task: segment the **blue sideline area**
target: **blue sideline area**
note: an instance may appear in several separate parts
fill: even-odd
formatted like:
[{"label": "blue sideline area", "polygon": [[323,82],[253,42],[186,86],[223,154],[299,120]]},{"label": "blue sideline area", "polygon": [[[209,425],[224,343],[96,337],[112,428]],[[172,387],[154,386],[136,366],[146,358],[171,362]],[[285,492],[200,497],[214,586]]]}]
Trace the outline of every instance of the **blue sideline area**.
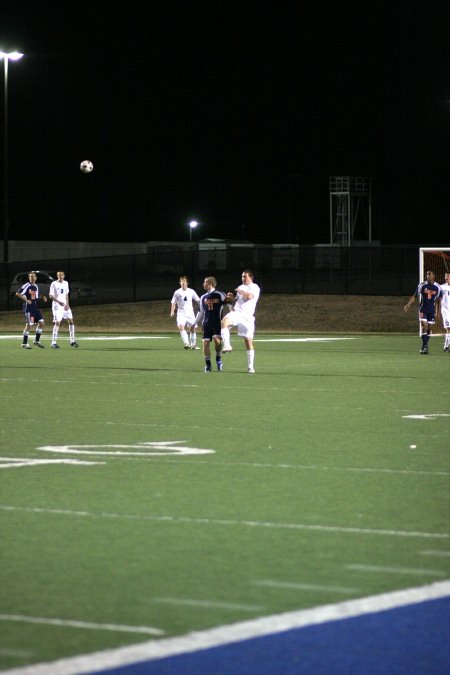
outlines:
[{"label": "blue sideline area", "polygon": [[192,653],[135,664],[104,671],[104,675],[307,675],[427,675],[448,675],[450,671],[450,597],[410,606],[288,631],[283,633]]}]

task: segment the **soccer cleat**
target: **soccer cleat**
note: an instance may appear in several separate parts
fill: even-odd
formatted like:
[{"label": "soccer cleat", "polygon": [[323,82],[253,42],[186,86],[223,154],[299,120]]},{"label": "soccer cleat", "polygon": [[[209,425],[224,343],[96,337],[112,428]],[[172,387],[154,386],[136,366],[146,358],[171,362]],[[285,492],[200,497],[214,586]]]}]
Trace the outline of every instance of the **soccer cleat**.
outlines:
[{"label": "soccer cleat", "polygon": [[222,349],[222,353],[227,353],[232,351],[233,349],[230,344],[230,346],[224,346]]},{"label": "soccer cleat", "polygon": [[205,365],[204,371],[206,372],[204,373],[212,372],[212,368],[211,365]]},{"label": "soccer cleat", "polygon": [[23,343],[21,346],[22,348],[27,349],[32,349],[31,345],[30,345],[27,343]]},{"label": "soccer cleat", "polygon": [[34,340],[33,344],[40,348],[45,348],[45,346],[40,343],[41,342],[35,341]]},{"label": "soccer cleat", "polygon": [[443,350],[445,351],[443,352],[450,352],[450,347],[446,346],[445,346]]},{"label": "soccer cleat", "polygon": [[190,349],[190,345],[188,344],[184,344],[184,349],[186,350]]},{"label": "soccer cleat", "polygon": [[253,367],[249,367],[248,369],[248,373],[250,374],[254,374],[255,373],[255,369]]},{"label": "soccer cleat", "polygon": [[52,345],[51,343],[51,348],[54,349],[58,349],[60,348],[58,344],[57,343],[53,343]]},{"label": "soccer cleat", "polygon": [[221,360],[216,362],[217,368],[217,369],[219,372],[223,370],[223,364]]},{"label": "soccer cleat", "polygon": [[192,345],[190,348],[190,349],[195,350],[200,350],[200,347],[196,346],[197,345]]},{"label": "soccer cleat", "polygon": [[426,345],[425,347],[423,347],[420,351],[421,354],[427,354],[429,353],[428,348]]},{"label": "soccer cleat", "polygon": [[75,342],[71,342],[70,345],[72,347],[77,348],[80,346],[76,343],[78,342],[73,341]]}]

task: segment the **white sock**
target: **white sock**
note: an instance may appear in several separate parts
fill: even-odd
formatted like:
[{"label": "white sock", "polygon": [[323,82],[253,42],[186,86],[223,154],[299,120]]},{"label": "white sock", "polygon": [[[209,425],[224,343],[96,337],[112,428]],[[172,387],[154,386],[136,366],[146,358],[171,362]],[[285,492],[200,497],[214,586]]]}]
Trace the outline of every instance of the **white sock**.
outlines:
[{"label": "white sock", "polygon": [[58,332],[59,327],[56,325],[54,325],[52,335],[52,344],[54,344],[57,342]]},{"label": "white sock", "polygon": [[75,328],[74,324],[69,324],[69,331],[70,341],[71,343],[75,342]]},{"label": "white sock", "polygon": [[227,348],[230,347],[230,331],[228,327],[225,327],[221,329],[221,334],[223,342],[223,346]]},{"label": "white sock", "polygon": [[247,350],[247,356],[248,366],[249,368],[253,368],[254,366],[254,356],[255,352],[254,349],[250,349],[252,350]]},{"label": "white sock", "polygon": [[190,335],[191,346],[196,346],[196,334],[195,332],[191,332]]},{"label": "white sock", "polygon": [[187,334],[186,329],[185,331],[184,329],[180,331],[180,335],[184,345],[188,345],[189,343],[188,335]]}]

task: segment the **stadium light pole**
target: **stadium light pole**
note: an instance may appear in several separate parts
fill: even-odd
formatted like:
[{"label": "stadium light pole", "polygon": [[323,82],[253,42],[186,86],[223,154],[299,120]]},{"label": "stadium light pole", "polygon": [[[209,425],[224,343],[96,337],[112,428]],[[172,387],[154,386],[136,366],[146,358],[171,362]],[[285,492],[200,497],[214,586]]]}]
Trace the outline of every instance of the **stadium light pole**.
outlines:
[{"label": "stadium light pole", "polygon": [[192,242],[192,235],[193,229],[194,229],[198,226],[198,222],[194,220],[193,220],[189,222],[189,228],[190,238],[190,242]]},{"label": "stadium light pole", "polygon": [[4,231],[3,254],[3,262],[9,263],[9,197],[8,190],[9,186],[8,165],[8,83],[8,64],[10,60],[15,61],[21,59],[23,54],[17,51],[11,52],[6,52],[0,51],[0,58],[4,63]]}]

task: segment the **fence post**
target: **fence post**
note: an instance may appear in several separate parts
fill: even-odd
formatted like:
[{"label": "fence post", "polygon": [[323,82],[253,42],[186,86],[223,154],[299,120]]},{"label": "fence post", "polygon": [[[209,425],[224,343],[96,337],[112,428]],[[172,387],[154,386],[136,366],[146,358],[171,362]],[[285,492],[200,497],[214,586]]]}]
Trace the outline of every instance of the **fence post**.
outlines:
[{"label": "fence post", "polygon": [[136,302],[137,293],[136,292],[137,287],[136,270],[136,255],[137,254],[133,253],[132,258],[132,268],[133,288],[133,302]]}]

